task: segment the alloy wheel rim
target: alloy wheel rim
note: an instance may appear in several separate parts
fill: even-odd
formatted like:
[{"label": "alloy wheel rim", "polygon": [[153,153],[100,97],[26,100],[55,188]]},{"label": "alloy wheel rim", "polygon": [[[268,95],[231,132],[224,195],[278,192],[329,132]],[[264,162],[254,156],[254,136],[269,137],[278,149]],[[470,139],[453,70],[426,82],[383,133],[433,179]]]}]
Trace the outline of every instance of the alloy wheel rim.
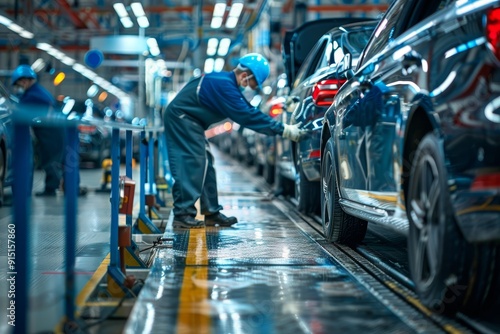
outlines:
[{"label": "alloy wheel rim", "polygon": [[410,213],[415,232],[412,237],[413,247],[416,252],[413,257],[414,263],[413,269],[415,278],[425,286],[429,285],[435,278],[437,272],[440,254],[440,247],[439,226],[441,219],[443,219],[441,211],[441,188],[439,182],[439,173],[437,164],[433,157],[427,154],[420,160],[415,173],[417,184],[414,192],[416,196],[410,203],[411,209]]}]

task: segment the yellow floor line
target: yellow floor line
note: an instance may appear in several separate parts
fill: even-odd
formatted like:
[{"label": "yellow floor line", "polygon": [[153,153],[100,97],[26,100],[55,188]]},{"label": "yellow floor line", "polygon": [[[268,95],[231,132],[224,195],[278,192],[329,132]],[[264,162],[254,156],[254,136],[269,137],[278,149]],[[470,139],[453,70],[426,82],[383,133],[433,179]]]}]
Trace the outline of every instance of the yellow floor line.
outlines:
[{"label": "yellow floor line", "polygon": [[208,301],[208,286],[207,282],[208,278],[208,255],[206,239],[206,230],[204,229],[190,229],[189,238],[186,260],[186,266],[184,272],[183,280],[180,292],[176,333],[196,333],[203,334],[210,333],[210,305]]},{"label": "yellow floor line", "polygon": [[[76,306],[79,308],[83,306],[88,299],[91,294],[96,288],[106,274],[107,272],[110,260],[110,254],[108,254],[101,263],[90,279],[81,290],[76,299]],[[79,310],[76,311],[79,312]]]},{"label": "yellow floor line", "polygon": [[[75,314],[75,318],[78,318],[80,315],[81,308],[85,306],[92,306],[92,303],[87,303],[87,301],[90,296],[95,290],[106,274],[109,266],[110,258],[110,254],[108,254],[103,260],[88,282],[85,285],[79,293],[75,300],[76,308]],[[54,333],[63,333],[63,326],[66,320],[66,316],[64,315],[54,329]],[[133,212],[137,214],[140,208],[140,193],[136,196],[139,200],[134,203]],[[119,225],[126,225],[126,215],[119,215]],[[98,304],[102,306],[104,304]]]},{"label": "yellow floor line", "polygon": [[[107,272],[110,260],[110,254],[108,254],[103,260],[93,275],[81,290],[76,298],[75,303],[76,305],[75,318],[79,318],[81,309],[85,304],[87,300],[92,293],[97,287]],[[66,316],[64,315],[54,329],[54,333],[64,333],[63,328],[64,324],[66,321]]]}]

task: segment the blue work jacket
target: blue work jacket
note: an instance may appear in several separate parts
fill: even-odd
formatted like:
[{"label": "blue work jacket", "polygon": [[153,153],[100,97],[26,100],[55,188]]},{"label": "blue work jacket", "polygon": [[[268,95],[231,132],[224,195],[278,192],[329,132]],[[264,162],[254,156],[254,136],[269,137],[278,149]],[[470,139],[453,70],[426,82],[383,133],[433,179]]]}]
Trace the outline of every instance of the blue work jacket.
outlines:
[{"label": "blue work jacket", "polygon": [[208,129],[212,124],[216,123],[228,118],[241,125],[257,132],[269,135],[283,134],[284,124],[263,113],[259,109],[252,106],[244,97],[238,86],[235,73],[231,72],[221,72],[206,74],[200,77],[190,80],[170,103],[167,108],[167,112],[172,109],[176,109],[186,114],[199,123],[204,129]]}]

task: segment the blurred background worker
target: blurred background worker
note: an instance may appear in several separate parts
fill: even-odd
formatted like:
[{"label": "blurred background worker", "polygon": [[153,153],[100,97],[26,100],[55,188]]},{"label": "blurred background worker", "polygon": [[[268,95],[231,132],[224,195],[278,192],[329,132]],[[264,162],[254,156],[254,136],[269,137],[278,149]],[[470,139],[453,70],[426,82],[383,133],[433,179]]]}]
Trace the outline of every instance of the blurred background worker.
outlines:
[{"label": "blurred background worker", "polygon": [[[59,188],[62,176],[62,162],[64,151],[64,145],[65,133],[63,127],[31,126],[35,137],[40,161],[40,167],[45,171],[45,181],[44,190],[35,194],[37,196],[56,196],[56,190]],[[34,70],[28,65],[20,65],[14,71],[11,78],[14,92],[19,99],[20,108],[29,113],[31,112],[43,115],[54,111],[56,107],[56,102],[52,95],[42,86],[37,81],[37,76]]]},{"label": "blurred background worker", "polygon": [[[205,136],[205,131],[213,124],[229,118],[245,127],[266,135],[279,135],[297,142],[306,131],[299,129],[300,124],[289,125],[278,122],[251,105],[242,94],[245,89],[258,90],[270,73],[269,63],[261,54],[251,53],[240,58],[237,66],[233,71],[214,72],[191,79],[169,104],[164,115],[165,132],[170,166],[174,182],[172,190],[174,216],[173,227],[196,228],[207,226],[230,226],[238,222],[236,217],[227,217],[221,213],[222,207],[218,201],[216,175],[208,141]],[[197,211],[195,203],[200,198],[200,209],[205,218],[204,222],[196,219]]]},{"label": "blurred background worker", "polygon": [[[60,126],[32,126],[32,130],[35,137],[37,154],[39,158],[39,164],[45,173],[45,182],[43,191],[35,193],[36,196],[56,196],[56,190],[61,187],[64,189],[63,184],[63,166],[65,150],[65,128]],[[46,89],[37,82],[37,76],[34,70],[28,65],[20,65],[14,70],[11,79],[14,94],[19,98],[19,107],[23,110],[30,114],[45,116],[52,114],[55,118],[64,116],[57,106],[54,98]],[[85,196],[89,190],[85,187],[79,187],[79,196]],[[74,162],[79,164],[79,159]]]}]

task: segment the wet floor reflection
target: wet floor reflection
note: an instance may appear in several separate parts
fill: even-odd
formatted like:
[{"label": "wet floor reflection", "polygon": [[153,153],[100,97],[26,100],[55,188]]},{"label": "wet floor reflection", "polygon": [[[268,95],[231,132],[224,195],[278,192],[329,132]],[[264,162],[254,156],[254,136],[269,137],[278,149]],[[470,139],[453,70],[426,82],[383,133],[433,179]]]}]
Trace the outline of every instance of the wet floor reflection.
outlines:
[{"label": "wet floor reflection", "polygon": [[238,217],[239,223],[230,228],[211,227],[193,230],[173,230],[168,226],[164,235],[173,238],[173,249],[161,249],[129,318],[125,333],[296,333],[410,333],[415,332],[389,309],[312,239],[295,225],[287,216],[266,197],[266,193],[248,173],[244,173],[238,165],[225,161],[217,167],[221,204],[224,208],[223,213]]}]

